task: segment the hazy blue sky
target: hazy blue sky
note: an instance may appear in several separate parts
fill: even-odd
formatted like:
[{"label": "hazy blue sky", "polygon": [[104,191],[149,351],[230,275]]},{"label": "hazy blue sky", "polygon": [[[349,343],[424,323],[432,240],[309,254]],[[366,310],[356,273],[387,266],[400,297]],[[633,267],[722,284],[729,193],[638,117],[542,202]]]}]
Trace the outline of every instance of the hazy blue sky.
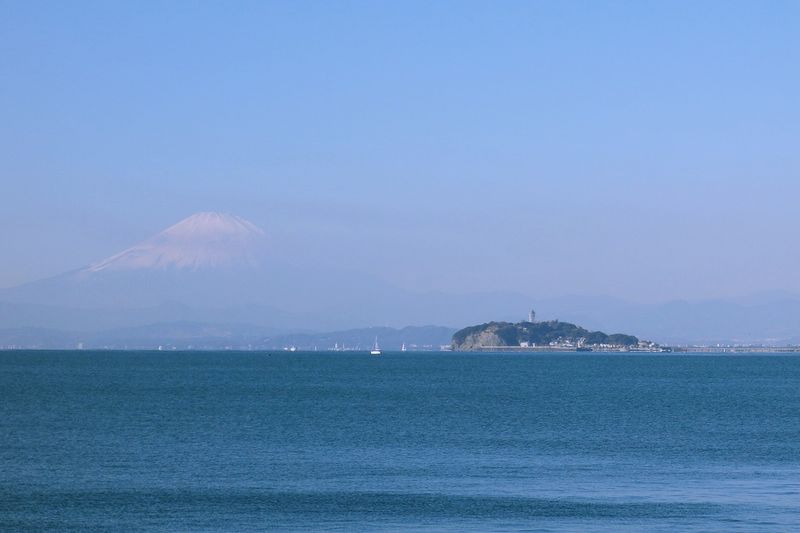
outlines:
[{"label": "hazy blue sky", "polygon": [[367,271],[407,287],[456,291],[512,288],[532,295],[605,294],[636,300],[729,296],[770,289],[799,290],[800,166],[800,2],[56,2],[0,1],[0,247],[0,287],[69,270],[109,255],[194,212],[217,209],[249,218],[270,233],[277,254]]}]

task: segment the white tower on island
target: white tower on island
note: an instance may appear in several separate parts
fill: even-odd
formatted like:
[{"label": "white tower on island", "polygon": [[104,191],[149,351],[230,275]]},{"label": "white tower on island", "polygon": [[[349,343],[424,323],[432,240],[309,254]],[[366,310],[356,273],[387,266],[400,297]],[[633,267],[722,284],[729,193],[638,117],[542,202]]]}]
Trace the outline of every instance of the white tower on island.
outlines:
[{"label": "white tower on island", "polygon": [[536,314],[534,310],[532,308],[529,312],[528,317],[528,322],[533,323],[535,322],[535,318]]}]

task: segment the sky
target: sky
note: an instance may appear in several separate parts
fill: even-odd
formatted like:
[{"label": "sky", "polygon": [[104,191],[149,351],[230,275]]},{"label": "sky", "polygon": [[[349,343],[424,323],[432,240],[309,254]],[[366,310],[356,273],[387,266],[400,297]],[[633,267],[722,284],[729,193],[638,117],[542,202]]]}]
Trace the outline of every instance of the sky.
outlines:
[{"label": "sky", "polygon": [[800,251],[795,236],[800,223],[800,2],[511,2],[155,2],[0,2],[0,288],[54,275],[106,257],[197,211],[223,211],[247,218],[267,231],[276,255],[364,272],[410,289],[454,292],[515,291],[543,298],[569,294],[607,295],[639,302],[735,297],[766,290],[800,291]]}]

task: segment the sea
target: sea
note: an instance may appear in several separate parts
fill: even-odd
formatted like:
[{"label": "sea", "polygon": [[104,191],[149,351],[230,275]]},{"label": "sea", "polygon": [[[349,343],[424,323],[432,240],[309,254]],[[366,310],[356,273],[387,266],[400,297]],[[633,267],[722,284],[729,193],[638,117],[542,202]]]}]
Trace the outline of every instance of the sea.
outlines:
[{"label": "sea", "polygon": [[0,531],[562,531],[800,531],[800,357],[789,355],[385,353],[379,357],[354,352],[177,352],[0,351]]}]

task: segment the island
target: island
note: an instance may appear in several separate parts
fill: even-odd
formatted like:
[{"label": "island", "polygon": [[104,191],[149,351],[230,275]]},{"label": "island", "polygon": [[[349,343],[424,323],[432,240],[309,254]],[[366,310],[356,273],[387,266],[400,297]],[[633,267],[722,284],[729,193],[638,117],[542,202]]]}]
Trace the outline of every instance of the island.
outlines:
[{"label": "island", "polygon": [[452,339],[452,349],[456,351],[627,351],[660,352],[669,350],[653,342],[640,340],[636,336],[618,333],[608,334],[598,331],[591,331],[571,323],[552,320],[539,322],[525,321],[517,323],[503,322],[491,322],[464,328],[454,333]]}]

